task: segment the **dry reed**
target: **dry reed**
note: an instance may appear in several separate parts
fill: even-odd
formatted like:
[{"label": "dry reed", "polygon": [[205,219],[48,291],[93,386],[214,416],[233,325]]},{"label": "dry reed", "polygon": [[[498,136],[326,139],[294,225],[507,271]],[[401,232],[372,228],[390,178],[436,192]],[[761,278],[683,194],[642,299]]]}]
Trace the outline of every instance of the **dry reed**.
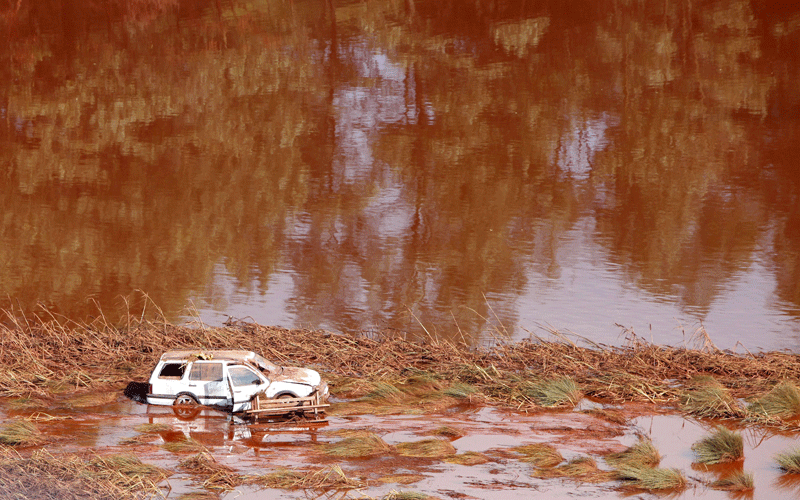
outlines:
[{"label": "dry reed", "polygon": [[452,456],[456,454],[456,450],[450,442],[440,439],[433,438],[412,442],[398,443],[395,447],[396,451],[401,455],[405,456],[423,458],[442,458]]},{"label": "dry reed", "polygon": [[565,464],[551,468],[543,468],[537,469],[533,472],[533,476],[541,479],[564,478],[579,480],[585,482],[596,483],[609,481],[614,478],[614,473],[599,469],[594,459],[590,457],[585,456],[575,458],[570,460]]},{"label": "dry reed", "polygon": [[24,420],[14,420],[0,428],[0,444],[16,446],[34,446],[42,443],[44,439],[38,427],[32,422]]},{"label": "dry reed", "polygon": [[705,376],[695,378],[690,382],[690,386],[681,396],[680,401],[683,411],[700,418],[743,418],[746,413],[739,403],[722,384],[712,377]]},{"label": "dry reed", "polygon": [[623,465],[617,469],[617,474],[618,478],[624,481],[627,486],[639,489],[652,490],[674,490],[686,488],[687,482],[685,476],[677,469],[670,469],[646,467],[641,467],[629,465]]},{"label": "dry reed", "polygon": [[262,487],[286,489],[292,490],[296,489],[339,490],[360,488],[366,486],[364,482],[347,476],[339,465],[315,470],[305,471],[284,468],[268,474],[251,478],[248,482]]},{"label": "dry reed", "polygon": [[348,433],[347,437],[337,442],[324,444],[321,448],[323,453],[330,456],[345,458],[357,458],[366,457],[388,452],[391,448],[380,437],[373,433],[366,431],[356,431]]},{"label": "dry reed", "polygon": [[462,465],[477,465],[486,463],[490,461],[489,457],[481,453],[475,452],[467,452],[444,458],[444,462]]},{"label": "dry reed", "polygon": [[[56,318],[48,312],[4,311],[0,327],[0,397],[48,398],[52,392],[102,386],[121,381],[145,380],[163,351],[174,348],[233,348],[255,350],[280,364],[315,366],[342,382],[350,380],[353,387],[366,379],[388,382],[402,393],[401,407],[413,393],[402,381],[415,378],[417,384],[441,391],[456,403],[460,398],[481,396],[490,402],[516,408],[525,407],[530,383],[519,375],[534,373],[543,380],[572,380],[587,395],[610,402],[639,401],[678,404],[695,377],[712,374],[735,398],[752,397],[766,391],[778,380],[800,380],[800,357],[787,351],[740,355],[705,347],[698,349],[660,346],[636,340],[625,346],[579,345],[563,336],[497,344],[489,348],[470,349],[443,339],[430,338],[423,344],[392,336],[370,338],[307,330],[291,330],[236,321],[223,328],[175,326],[159,318],[125,317],[114,323],[101,314],[89,324]],[[394,398],[399,392],[373,385],[362,396],[372,391]],[[345,384],[331,383],[336,395],[344,394]],[[766,411],[766,401],[761,401],[750,410]],[[435,374],[432,380],[422,381],[420,373]]]},{"label": "dry reed", "polygon": [[800,414],[800,391],[793,383],[786,381],[782,381],[767,393],[754,401],[748,407],[748,411],[757,416],[776,417],[782,418],[795,416]]},{"label": "dry reed", "polygon": [[650,439],[646,438],[640,436],[638,442],[632,446],[621,452],[611,454],[605,457],[606,462],[610,465],[617,468],[626,465],[639,468],[644,467],[655,467],[661,462],[661,455],[655,447]]}]

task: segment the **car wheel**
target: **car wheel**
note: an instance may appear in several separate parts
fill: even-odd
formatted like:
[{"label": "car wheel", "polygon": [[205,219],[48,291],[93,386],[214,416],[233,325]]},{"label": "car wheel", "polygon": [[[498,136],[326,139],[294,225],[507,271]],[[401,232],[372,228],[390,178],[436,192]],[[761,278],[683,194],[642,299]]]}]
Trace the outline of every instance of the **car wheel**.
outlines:
[{"label": "car wheel", "polygon": [[176,398],[173,404],[174,408],[173,409],[175,415],[182,419],[192,419],[199,413],[201,409],[196,398],[190,394],[179,394]]}]

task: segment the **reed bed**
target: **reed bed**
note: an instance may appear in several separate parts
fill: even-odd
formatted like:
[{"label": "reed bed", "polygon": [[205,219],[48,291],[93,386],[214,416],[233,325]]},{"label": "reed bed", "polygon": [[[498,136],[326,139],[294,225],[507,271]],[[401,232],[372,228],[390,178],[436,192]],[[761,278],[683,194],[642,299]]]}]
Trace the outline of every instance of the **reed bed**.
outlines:
[{"label": "reed bed", "polygon": [[568,376],[564,376],[551,379],[542,380],[530,383],[524,384],[522,390],[523,394],[533,400],[537,405],[549,408],[561,406],[575,406],[583,396],[581,390],[572,378]]},{"label": "reed bed", "polygon": [[797,448],[790,451],[778,454],[775,458],[775,460],[778,466],[783,472],[791,474],[800,474],[800,448]]},{"label": "reed bed", "polygon": [[158,467],[142,463],[138,458],[127,455],[97,456],[86,458],[75,455],[53,455],[45,450],[40,450],[25,458],[14,452],[4,448],[0,453],[0,498],[35,498],[39,500],[116,499],[137,499],[163,496],[158,484],[167,477],[166,473]]},{"label": "reed bed", "polygon": [[[524,409],[575,399],[535,399],[528,397],[533,384],[527,374],[536,374],[539,380],[571,380],[585,395],[611,402],[637,401],[679,405],[698,376],[711,376],[735,398],[758,397],[772,389],[777,380],[800,380],[800,357],[789,352],[776,352],[736,354],[718,350],[708,343],[699,349],[661,346],[634,339],[624,346],[609,346],[583,341],[582,345],[556,332],[548,339],[535,337],[517,342],[499,343],[492,347],[472,349],[437,337],[418,343],[390,335],[373,337],[341,335],[323,331],[267,327],[252,323],[235,321],[222,328],[175,326],[159,318],[127,317],[111,322],[101,314],[91,323],[79,323],[51,315],[48,311],[31,312],[0,311],[0,397],[37,398],[47,401],[56,392],[112,385],[133,380],[145,381],[163,351],[175,348],[223,348],[255,350],[280,364],[314,366],[330,376],[334,393],[348,398],[355,394],[376,396],[405,408],[414,397],[433,401],[432,392],[437,392],[442,399],[434,409],[446,404],[477,398],[495,404]],[[769,411],[769,399],[757,401],[750,411]],[[421,396],[415,388],[428,390],[429,395]]]},{"label": "reed bed", "polygon": [[733,491],[748,491],[754,489],[754,481],[752,473],[742,471],[738,471],[715,481],[709,483],[709,487],[716,490]]},{"label": "reed bed", "polygon": [[692,449],[695,454],[696,462],[707,464],[713,464],[730,462],[741,459],[744,455],[743,448],[743,439],[740,433],[732,431],[722,426],[718,426],[714,433],[693,444]]},{"label": "reed bed", "polygon": [[220,464],[208,452],[202,452],[182,460],[178,463],[180,468],[190,473],[204,478],[203,487],[210,490],[218,490],[227,491],[245,483],[246,477],[236,472],[230,467]]}]

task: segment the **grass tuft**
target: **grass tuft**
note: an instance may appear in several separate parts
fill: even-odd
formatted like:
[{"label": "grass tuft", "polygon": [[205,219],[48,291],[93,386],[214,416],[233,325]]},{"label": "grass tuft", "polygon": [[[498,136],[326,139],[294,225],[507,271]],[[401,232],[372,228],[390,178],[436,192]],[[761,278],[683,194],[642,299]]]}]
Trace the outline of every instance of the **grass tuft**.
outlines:
[{"label": "grass tuft", "polygon": [[754,485],[753,474],[742,471],[737,471],[727,476],[712,482],[709,485],[710,488],[718,490],[733,491],[746,491],[754,489]]},{"label": "grass tuft", "polygon": [[800,474],[800,448],[797,448],[790,451],[778,454],[775,458],[779,468],[786,473],[795,474]]},{"label": "grass tuft", "polygon": [[268,488],[293,489],[336,489],[340,490],[361,488],[365,486],[362,481],[347,477],[339,465],[310,471],[303,471],[283,468],[271,473],[254,478],[250,482]]},{"label": "grass tuft", "polygon": [[513,450],[525,456],[520,461],[528,462],[539,468],[546,468],[555,467],[563,461],[563,457],[556,448],[548,444],[538,443],[513,448]]},{"label": "grass tuft", "polygon": [[34,423],[24,420],[15,420],[0,428],[0,444],[16,446],[31,446],[41,444],[44,440],[39,429]]},{"label": "grass tuft", "polygon": [[628,465],[622,465],[617,470],[617,474],[618,478],[624,481],[630,486],[641,489],[652,490],[674,490],[686,488],[687,482],[685,476],[677,469],[670,469],[646,467],[639,467]]},{"label": "grass tuft", "polygon": [[197,453],[205,451],[207,450],[202,444],[191,438],[179,439],[181,440],[167,442],[162,445],[162,448],[173,453]]},{"label": "grass tuft", "polygon": [[441,426],[433,430],[428,433],[429,435],[438,436],[450,439],[457,439],[464,436],[464,432],[462,430],[448,426]]},{"label": "grass tuft", "polygon": [[590,457],[578,457],[568,461],[567,463],[553,468],[542,468],[534,471],[533,476],[541,479],[560,478],[567,478],[574,479],[586,482],[605,482],[610,480],[614,477],[613,473],[599,469],[595,460]]},{"label": "grass tuft", "polygon": [[486,455],[476,452],[467,452],[448,457],[443,460],[446,462],[461,465],[467,465],[469,466],[483,464],[489,462],[490,460]]},{"label": "grass tuft", "polygon": [[343,458],[355,458],[366,457],[387,452],[391,448],[380,437],[373,433],[366,431],[358,431],[350,433],[342,440],[332,443],[327,443],[322,446],[322,450],[324,454],[331,456]]},{"label": "grass tuft", "polygon": [[150,434],[168,431],[172,430],[172,426],[166,424],[158,423],[144,423],[146,424],[141,424],[134,427],[134,430],[140,433],[145,434]]},{"label": "grass tuft", "polygon": [[621,452],[608,455],[605,459],[608,464],[616,468],[626,465],[636,467],[657,467],[661,460],[661,456],[649,438],[640,437],[638,442],[634,445]]},{"label": "grass tuft", "polygon": [[692,382],[692,386],[681,395],[680,401],[683,411],[699,418],[740,418],[745,416],[745,411],[739,403],[720,382],[711,377],[697,377]]},{"label": "grass tuft", "polygon": [[549,379],[526,384],[522,389],[524,394],[540,406],[546,407],[569,406],[574,406],[579,402],[583,395],[579,387],[571,377],[560,377],[559,378]]},{"label": "grass tuft", "polygon": [[766,394],[752,402],[748,407],[749,412],[759,416],[786,418],[795,416],[800,414],[800,390],[792,383],[788,381],[782,381]]},{"label": "grass tuft", "polygon": [[708,464],[724,463],[734,461],[743,457],[743,440],[741,434],[730,430],[722,426],[718,426],[713,434],[704,438],[691,446],[694,452],[697,462]]},{"label": "grass tuft", "polygon": [[395,446],[398,453],[404,456],[424,458],[442,458],[452,456],[456,454],[456,450],[450,442],[440,439],[428,439],[412,442],[400,443]]}]

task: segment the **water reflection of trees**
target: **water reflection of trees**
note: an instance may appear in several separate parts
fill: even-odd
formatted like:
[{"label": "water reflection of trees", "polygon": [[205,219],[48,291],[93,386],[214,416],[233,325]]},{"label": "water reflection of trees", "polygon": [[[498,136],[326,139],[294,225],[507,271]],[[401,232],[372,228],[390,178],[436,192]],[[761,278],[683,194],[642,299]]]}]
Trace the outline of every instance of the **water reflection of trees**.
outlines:
[{"label": "water reflection of trees", "polygon": [[0,50],[0,142],[0,170],[7,186],[0,193],[5,216],[0,223],[0,281],[9,295],[27,304],[40,299],[43,290],[58,290],[57,303],[80,304],[89,291],[106,303],[133,288],[143,288],[168,311],[179,311],[191,294],[222,298],[210,281],[220,263],[242,289],[264,290],[277,268],[293,268],[294,310],[303,323],[325,322],[350,330],[369,325],[410,326],[409,310],[429,324],[458,325],[467,333],[480,330],[494,313],[513,326],[528,273],[559,276],[559,239],[583,217],[595,218],[598,240],[634,283],[657,294],[678,294],[686,306],[707,308],[727,281],[770,245],[780,299],[800,305],[796,179],[791,156],[798,131],[775,113],[798,104],[791,44],[799,38],[796,12],[778,17],[748,2],[592,3],[429,2],[111,2],[108,8],[64,0],[57,2],[22,2],[19,11],[5,11],[0,26],[11,42]]}]

